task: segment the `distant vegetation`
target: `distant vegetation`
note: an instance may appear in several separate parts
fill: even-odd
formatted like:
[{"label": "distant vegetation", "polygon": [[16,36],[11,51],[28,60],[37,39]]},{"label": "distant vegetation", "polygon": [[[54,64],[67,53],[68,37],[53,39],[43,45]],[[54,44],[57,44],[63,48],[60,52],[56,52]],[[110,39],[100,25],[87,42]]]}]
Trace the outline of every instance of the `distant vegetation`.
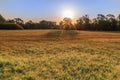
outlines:
[{"label": "distant vegetation", "polygon": [[27,21],[29,22],[24,22],[22,19],[18,18],[17,18],[6,20],[5,19],[1,14],[0,17],[0,29],[59,29],[74,30],[72,29],[79,30],[86,30],[101,31],[120,31],[120,15],[117,16],[119,17],[116,17],[112,14],[110,14],[106,15],[106,16],[102,14],[98,14],[98,16],[96,18],[92,19],[90,19],[88,15],[83,16],[78,19],[75,24],[73,24],[71,19],[69,18],[65,18],[61,21],[60,22],[58,26],[56,23],[56,22],[49,21],[43,20],[38,23],[36,23],[31,20]]},{"label": "distant vegetation", "polygon": [[16,30],[19,29],[17,30],[21,29],[25,29],[23,27],[17,24],[10,23],[6,23],[4,24],[0,24],[0,29],[6,29],[13,30],[14,29]]}]

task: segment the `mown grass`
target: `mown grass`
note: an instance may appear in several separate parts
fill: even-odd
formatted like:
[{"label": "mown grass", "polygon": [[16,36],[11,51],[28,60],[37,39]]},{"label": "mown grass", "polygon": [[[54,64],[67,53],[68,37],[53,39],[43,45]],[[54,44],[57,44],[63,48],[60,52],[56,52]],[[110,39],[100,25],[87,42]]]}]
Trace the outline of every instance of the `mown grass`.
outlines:
[{"label": "mown grass", "polygon": [[[54,39],[43,40],[37,41],[39,40],[27,41],[23,39],[23,41],[15,41],[11,39],[10,41],[6,40],[6,39],[0,42],[0,80],[120,80],[120,39],[107,39],[103,38],[99,39],[77,39],[71,39],[73,40],[65,39],[58,39],[52,40]],[[28,35],[27,31],[26,32]]]}]

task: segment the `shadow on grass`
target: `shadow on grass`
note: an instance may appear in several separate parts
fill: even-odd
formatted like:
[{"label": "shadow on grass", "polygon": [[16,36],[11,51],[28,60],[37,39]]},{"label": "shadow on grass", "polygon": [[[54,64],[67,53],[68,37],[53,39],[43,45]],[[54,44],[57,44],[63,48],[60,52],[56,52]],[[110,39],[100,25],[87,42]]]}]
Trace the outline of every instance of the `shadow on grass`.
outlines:
[{"label": "shadow on grass", "polygon": [[56,31],[51,31],[42,36],[42,38],[51,39],[75,39],[78,34],[79,33],[75,30],[58,30]]}]

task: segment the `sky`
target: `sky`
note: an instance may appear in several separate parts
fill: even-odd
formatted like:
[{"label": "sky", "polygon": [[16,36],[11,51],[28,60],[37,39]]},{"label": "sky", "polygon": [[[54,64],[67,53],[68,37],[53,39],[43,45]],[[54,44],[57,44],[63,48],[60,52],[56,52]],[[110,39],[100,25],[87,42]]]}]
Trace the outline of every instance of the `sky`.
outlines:
[{"label": "sky", "polygon": [[55,21],[60,19],[61,17],[62,19],[63,12],[66,10],[71,10],[74,14],[75,16],[73,17],[78,18],[86,14],[87,14],[92,17],[96,17],[98,13],[99,14],[111,14],[118,15],[120,12],[120,0],[0,0],[0,14],[4,16],[7,19],[11,19],[19,17],[20,18],[24,20],[29,20],[38,21],[43,19],[46,20],[51,20]]}]

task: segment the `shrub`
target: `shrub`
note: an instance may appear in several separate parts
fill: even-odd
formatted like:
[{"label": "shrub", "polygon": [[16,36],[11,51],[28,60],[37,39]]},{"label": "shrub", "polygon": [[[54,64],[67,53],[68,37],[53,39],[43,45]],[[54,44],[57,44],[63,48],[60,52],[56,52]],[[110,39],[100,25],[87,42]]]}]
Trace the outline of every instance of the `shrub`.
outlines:
[{"label": "shrub", "polygon": [[3,30],[5,29],[12,30],[20,30],[25,29],[23,27],[17,24],[11,23],[7,23],[3,24],[0,24],[0,29],[4,29]]}]

